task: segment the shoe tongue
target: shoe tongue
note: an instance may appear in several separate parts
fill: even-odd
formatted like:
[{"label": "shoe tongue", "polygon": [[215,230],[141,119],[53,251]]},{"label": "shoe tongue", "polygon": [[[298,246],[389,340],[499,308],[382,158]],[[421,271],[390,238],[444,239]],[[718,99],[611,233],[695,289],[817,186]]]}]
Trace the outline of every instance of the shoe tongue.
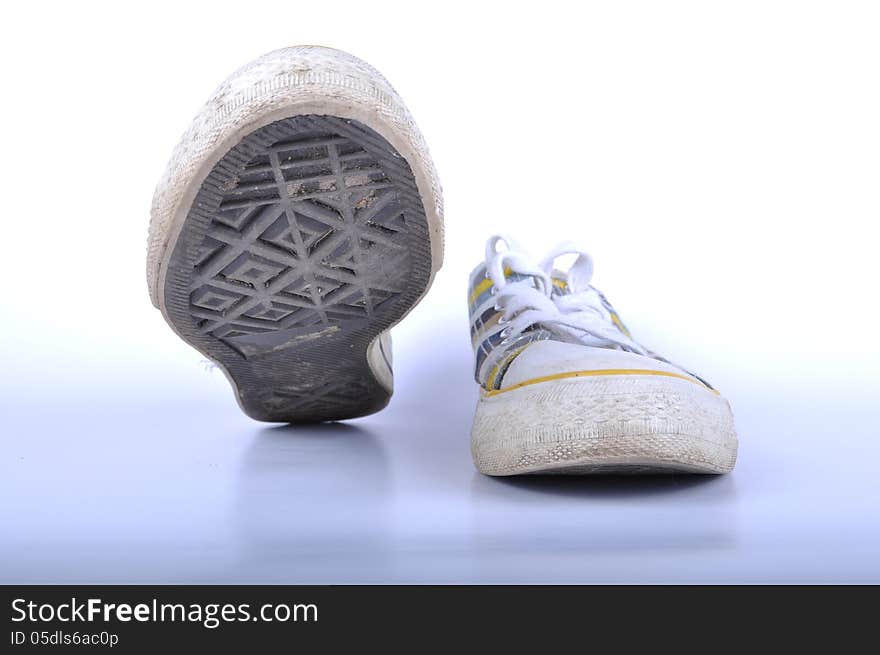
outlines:
[{"label": "shoe tongue", "polygon": [[617,329],[628,337],[631,337],[631,333],[625,325],[617,312],[601,291],[600,291],[588,283],[579,282],[577,276],[573,275],[569,272],[554,269],[551,275],[553,286],[553,294],[563,296],[590,290],[592,289],[598,297],[609,319]]}]

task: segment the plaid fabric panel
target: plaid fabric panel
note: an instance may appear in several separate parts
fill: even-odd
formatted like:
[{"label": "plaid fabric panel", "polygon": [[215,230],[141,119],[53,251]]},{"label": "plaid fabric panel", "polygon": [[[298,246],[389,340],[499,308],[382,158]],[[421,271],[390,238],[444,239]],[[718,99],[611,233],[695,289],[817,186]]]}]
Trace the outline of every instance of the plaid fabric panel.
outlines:
[{"label": "plaid fabric panel", "polygon": [[[504,325],[499,323],[501,312],[495,308],[494,298],[494,285],[491,279],[487,277],[485,265],[481,265],[472,272],[468,292],[468,297],[471,339],[475,354],[475,380],[486,389],[496,389],[500,388],[504,374],[517,355],[533,342],[549,338],[551,333],[539,328],[534,328],[507,342],[502,335]],[[530,277],[507,270],[504,275],[511,282],[526,280]]]},{"label": "plaid fabric panel", "polygon": [[506,343],[499,342],[495,348],[488,350],[488,356],[481,361],[479,357],[475,375],[477,382],[487,389],[492,390],[501,388],[504,375],[517,356],[533,343],[552,338],[552,334],[547,331],[539,328],[533,328]]}]

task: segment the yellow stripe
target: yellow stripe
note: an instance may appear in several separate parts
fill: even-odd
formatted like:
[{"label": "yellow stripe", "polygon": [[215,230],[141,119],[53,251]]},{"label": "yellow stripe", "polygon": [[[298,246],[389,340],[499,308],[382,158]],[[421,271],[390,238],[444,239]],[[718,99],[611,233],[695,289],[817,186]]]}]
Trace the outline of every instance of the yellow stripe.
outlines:
[{"label": "yellow stripe", "polygon": [[490,278],[486,278],[477,285],[472,292],[470,296],[468,301],[469,305],[473,305],[473,304],[478,297],[489,288],[494,284]]},{"label": "yellow stripe", "polygon": [[487,384],[490,388],[494,385],[496,376],[497,376],[500,366],[500,362],[494,366],[490,372],[487,380]]},{"label": "yellow stripe", "polygon": [[496,378],[502,366],[505,366],[523,351],[527,347],[532,344],[526,344],[509,353],[497,364],[491,370],[487,380],[487,384],[490,388],[494,386],[496,381]]},{"label": "yellow stripe", "polygon": [[631,338],[632,336],[628,329],[624,326],[619,318],[616,313],[612,312],[610,314],[612,321],[618,329],[626,335],[626,336]]},{"label": "yellow stripe", "polygon": [[484,391],[484,396],[489,397],[535,384],[556,380],[572,378],[617,375],[640,375],[659,376],[676,378],[688,381],[698,385],[715,394],[720,395],[718,391],[707,387],[699,381],[686,375],[664,371],[648,369],[602,369],[598,370],[591,370],[568,372],[539,377],[524,381],[503,389]]},{"label": "yellow stripe", "polygon": [[552,281],[553,285],[563,290],[565,290],[566,289],[568,285],[566,281],[561,279],[555,278],[553,278]]},{"label": "yellow stripe", "polygon": [[[469,298],[469,305],[472,305],[477,298],[485,291],[493,285],[493,281],[487,277],[475,287]],[[504,266],[503,272],[505,277],[510,277],[513,273],[512,269],[508,266]]]}]

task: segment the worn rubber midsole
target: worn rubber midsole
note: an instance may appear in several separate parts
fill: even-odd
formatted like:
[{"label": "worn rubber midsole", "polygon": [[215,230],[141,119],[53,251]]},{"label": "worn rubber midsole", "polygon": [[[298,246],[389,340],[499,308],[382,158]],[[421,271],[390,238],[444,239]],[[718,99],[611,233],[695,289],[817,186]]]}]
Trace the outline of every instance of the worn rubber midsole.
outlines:
[{"label": "worn rubber midsole", "polygon": [[331,115],[360,122],[380,134],[410,165],[424,203],[431,243],[432,276],[441,267],[443,259],[443,203],[439,180],[424,139],[401,98],[382,75],[367,63],[345,52],[318,46],[295,46],[267,53],[239,69],[223,82],[205,104],[177,145],[154,195],[151,212],[146,271],[151,300],[157,308],[162,309],[160,289],[170,253],[191,204],[201,184],[222,156],[250,132],[283,118],[307,114]]}]

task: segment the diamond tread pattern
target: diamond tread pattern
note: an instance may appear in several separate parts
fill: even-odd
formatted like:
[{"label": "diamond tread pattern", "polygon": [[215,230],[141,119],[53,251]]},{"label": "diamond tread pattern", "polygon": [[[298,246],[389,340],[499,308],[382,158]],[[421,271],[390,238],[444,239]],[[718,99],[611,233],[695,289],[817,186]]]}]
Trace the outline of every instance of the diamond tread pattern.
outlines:
[{"label": "diamond tread pattern", "polygon": [[350,418],[376,412],[388,403],[389,393],[378,383],[367,364],[366,351],[373,338],[399,320],[420,297],[429,282],[431,265],[427,220],[410,166],[383,137],[360,123],[331,116],[305,115],[284,119],[250,133],[217,163],[204,181],[190,209],[170,259],[164,290],[166,311],[178,332],[207,356],[223,365],[236,384],[243,409],[255,419],[285,422],[311,422]]}]

